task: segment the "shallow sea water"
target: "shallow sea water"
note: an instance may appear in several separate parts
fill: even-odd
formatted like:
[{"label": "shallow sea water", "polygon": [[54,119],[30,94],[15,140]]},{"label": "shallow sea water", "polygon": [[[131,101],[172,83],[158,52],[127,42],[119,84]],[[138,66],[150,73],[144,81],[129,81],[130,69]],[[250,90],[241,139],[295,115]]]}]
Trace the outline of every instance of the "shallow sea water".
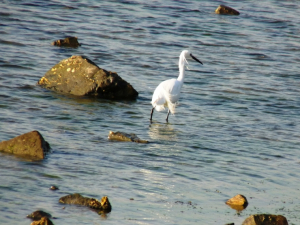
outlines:
[{"label": "shallow sea water", "polygon": [[[0,140],[6,140],[33,130],[38,130],[51,145],[52,151],[45,160],[36,162],[0,153],[0,224],[31,224],[26,215],[41,208],[57,218],[52,220],[56,224],[224,224],[232,222],[240,225],[250,214],[267,213],[284,215],[290,224],[300,224],[300,144],[300,73],[300,45],[299,41],[300,25],[300,6],[298,1],[151,1],[1,1],[0,14]],[[38,87],[36,83],[50,68],[60,61],[73,55],[84,55],[106,70],[115,71],[138,90],[139,96],[136,101],[112,101],[92,98],[65,96]],[[195,62],[190,62],[176,114],[169,117],[169,123],[165,123],[166,112],[154,112],[153,124],[149,123],[152,92],[161,81],[178,76],[178,56],[183,49],[188,49],[203,62],[203,66]],[[84,207],[58,204],[58,198],[71,193],[80,193],[85,196],[97,198],[107,195],[113,208],[111,213],[101,216]],[[150,140],[150,144],[111,142],[106,138],[110,130],[137,134],[140,138]],[[237,194],[244,194],[250,203],[244,211],[238,213],[223,202]],[[76,49],[53,47],[50,43],[66,36],[77,36],[82,46]],[[242,12],[239,16],[216,15],[214,11],[220,3],[230,6]],[[61,189],[54,192],[49,190],[50,185],[56,185]]]}]

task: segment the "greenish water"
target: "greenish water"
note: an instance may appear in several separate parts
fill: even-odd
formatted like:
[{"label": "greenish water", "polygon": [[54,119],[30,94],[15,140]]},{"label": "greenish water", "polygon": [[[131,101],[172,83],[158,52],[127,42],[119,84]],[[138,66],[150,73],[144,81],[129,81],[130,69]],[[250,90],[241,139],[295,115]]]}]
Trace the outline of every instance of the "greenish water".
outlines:
[{"label": "greenish water", "polygon": [[[57,218],[52,220],[56,224],[224,224],[232,222],[240,225],[250,214],[267,213],[284,215],[290,224],[299,224],[300,139],[300,91],[299,1],[191,1],[92,1],[1,1],[0,18],[0,140],[6,140],[33,130],[38,130],[52,147],[52,152],[44,161],[34,162],[0,153],[0,224],[31,224],[25,216],[41,208]],[[106,70],[115,71],[138,90],[139,96],[136,101],[113,101],[65,96],[39,88],[36,83],[54,64],[73,55],[84,55]],[[176,114],[169,117],[169,123],[165,123],[166,112],[154,112],[153,123],[149,123],[152,92],[161,81],[178,76],[178,56],[183,49],[189,49],[204,65],[190,62]],[[113,207],[112,212],[105,218],[84,207],[62,205],[57,201],[61,196],[77,192],[85,196],[97,198],[107,195]],[[137,134],[142,139],[150,140],[150,144],[110,142],[107,137],[110,130]],[[237,194],[244,194],[249,202],[247,209],[239,213],[225,205],[225,201]],[[68,36],[77,36],[82,46],[76,49],[54,47],[50,42]],[[213,13],[220,3],[228,5],[240,11],[241,16],[222,16]],[[49,191],[50,185],[58,185],[59,191]]]}]

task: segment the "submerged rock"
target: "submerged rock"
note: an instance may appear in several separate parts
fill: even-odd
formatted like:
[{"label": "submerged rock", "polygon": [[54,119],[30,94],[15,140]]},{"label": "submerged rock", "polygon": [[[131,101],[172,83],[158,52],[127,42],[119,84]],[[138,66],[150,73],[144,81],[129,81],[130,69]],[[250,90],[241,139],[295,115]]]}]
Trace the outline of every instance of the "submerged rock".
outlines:
[{"label": "submerged rock", "polygon": [[81,195],[77,193],[73,194],[71,194],[60,198],[59,201],[60,203],[67,204],[83,205],[95,210],[99,213],[108,213],[110,212],[112,208],[107,196],[102,197],[101,202],[99,200],[92,198],[84,197]]},{"label": "submerged rock", "polygon": [[246,219],[242,224],[243,225],[288,225],[287,219],[284,216],[280,215],[261,214],[255,214],[257,215],[252,215],[247,218]]},{"label": "submerged rock", "polygon": [[33,220],[41,220],[43,218],[50,218],[52,217],[51,214],[45,212],[40,210],[36,211],[28,215],[27,214],[27,218],[31,218]]},{"label": "submerged rock", "polygon": [[76,48],[82,45],[78,43],[78,41],[77,37],[68,37],[64,39],[55,40],[57,41],[52,42],[52,45],[64,47],[71,47]]},{"label": "submerged rock", "polygon": [[62,60],[48,71],[38,82],[38,84],[45,88],[66,94],[70,94],[78,96],[95,96],[108,99],[136,99],[138,92],[128,83],[120,77],[117,73],[104,70],[98,67],[97,65],[87,58],[82,56],[73,56],[69,58]]},{"label": "submerged rock", "polygon": [[139,138],[134,134],[133,133],[129,134],[122,132],[114,132],[110,131],[108,137],[108,139],[113,140],[121,141],[125,141],[141,143],[149,143],[148,141],[144,140],[142,140]]},{"label": "submerged rock", "polygon": [[233,15],[239,15],[240,13],[236,10],[230,7],[224,5],[220,5],[215,11],[216,14],[220,14]]},{"label": "submerged rock", "polygon": [[42,217],[39,221],[34,221],[30,224],[33,225],[54,225],[50,219],[46,217]]},{"label": "submerged rock", "polygon": [[0,151],[20,156],[25,157],[30,157],[36,159],[44,159],[47,152],[49,152],[50,148],[50,147],[49,143],[45,141],[41,134],[37,131],[33,131],[26,133],[9,140],[0,142]]}]

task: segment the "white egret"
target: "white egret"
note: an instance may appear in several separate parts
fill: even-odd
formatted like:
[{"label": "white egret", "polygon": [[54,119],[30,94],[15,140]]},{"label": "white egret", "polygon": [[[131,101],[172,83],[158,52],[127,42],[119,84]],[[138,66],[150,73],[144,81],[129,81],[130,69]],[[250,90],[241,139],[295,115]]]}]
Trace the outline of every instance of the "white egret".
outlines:
[{"label": "white egret", "polygon": [[185,68],[188,64],[187,59],[193,59],[198,62],[202,64],[204,64],[202,62],[192,55],[190,51],[186,50],[183,50],[180,55],[179,60],[179,75],[177,79],[172,79],[166,80],[160,83],[155,90],[152,97],[152,102],[151,102],[153,107],[151,111],[150,121],[152,121],[152,117],[154,110],[161,111],[165,110],[165,107],[168,107],[168,113],[166,119],[167,123],[170,111],[173,115],[175,112],[175,107],[180,95],[180,91],[184,81],[185,72]]}]

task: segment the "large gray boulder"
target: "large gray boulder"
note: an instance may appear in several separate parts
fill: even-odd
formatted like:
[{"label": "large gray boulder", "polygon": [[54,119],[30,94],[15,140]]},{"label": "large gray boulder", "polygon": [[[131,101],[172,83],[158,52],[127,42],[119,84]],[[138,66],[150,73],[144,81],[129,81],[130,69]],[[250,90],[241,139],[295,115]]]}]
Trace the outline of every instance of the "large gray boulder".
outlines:
[{"label": "large gray boulder", "polygon": [[128,83],[124,80],[115,72],[107,71],[98,67],[97,65],[87,58],[82,56],[73,56],[69,58],[62,60],[48,71],[38,82],[38,84],[45,88],[53,90],[57,92],[79,96],[97,96],[101,98],[112,99],[136,99],[138,92]]},{"label": "large gray boulder", "polygon": [[41,134],[37,131],[32,131],[27,133],[26,133],[9,140],[0,142],[0,151],[24,157],[28,157],[39,160],[44,159],[47,152],[49,152],[50,148],[50,147],[49,143],[45,141]]}]

